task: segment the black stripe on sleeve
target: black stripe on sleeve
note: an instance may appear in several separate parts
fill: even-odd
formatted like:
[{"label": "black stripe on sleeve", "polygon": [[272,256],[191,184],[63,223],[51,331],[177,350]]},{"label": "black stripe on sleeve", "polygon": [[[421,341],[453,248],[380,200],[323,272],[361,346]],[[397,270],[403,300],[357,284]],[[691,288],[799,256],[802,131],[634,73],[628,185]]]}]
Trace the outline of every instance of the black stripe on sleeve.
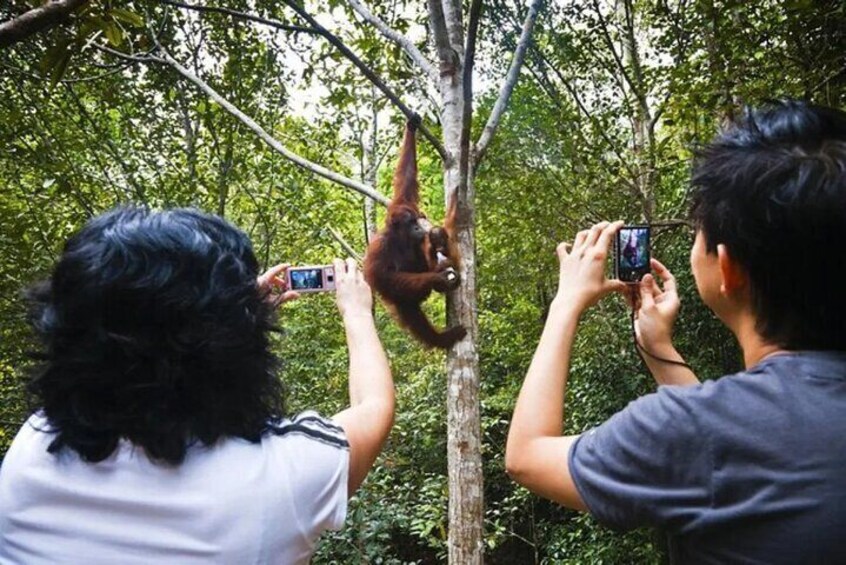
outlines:
[{"label": "black stripe on sleeve", "polygon": [[294,419],[294,423],[300,424],[306,422],[313,422],[330,432],[345,435],[345,432],[342,427],[328,419],[317,415],[313,416],[306,416]]},{"label": "black stripe on sleeve", "polygon": [[271,422],[268,426],[268,430],[275,435],[280,437],[290,434],[298,434],[307,436],[327,444],[342,448],[349,448],[349,444],[343,434],[339,435],[334,434],[338,432],[332,428],[332,433],[328,433],[300,423],[296,421],[294,422]]}]

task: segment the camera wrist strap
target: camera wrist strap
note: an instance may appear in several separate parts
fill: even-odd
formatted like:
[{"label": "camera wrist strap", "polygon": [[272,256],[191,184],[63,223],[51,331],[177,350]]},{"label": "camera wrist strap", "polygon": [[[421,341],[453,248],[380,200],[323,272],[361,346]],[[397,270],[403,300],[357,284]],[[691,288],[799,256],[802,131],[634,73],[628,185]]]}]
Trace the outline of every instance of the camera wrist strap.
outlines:
[{"label": "camera wrist strap", "polygon": [[635,322],[635,310],[632,308],[631,315],[631,326],[632,336],[636,350],[643,363],[648,366],[643,356],[645,354],[655,360],[666,363],[683,367],[693,372],[693,371],[690,365],[683,361],[673,360],[661,357],[653,354],[642,345],[640,343],[637,337]]}]

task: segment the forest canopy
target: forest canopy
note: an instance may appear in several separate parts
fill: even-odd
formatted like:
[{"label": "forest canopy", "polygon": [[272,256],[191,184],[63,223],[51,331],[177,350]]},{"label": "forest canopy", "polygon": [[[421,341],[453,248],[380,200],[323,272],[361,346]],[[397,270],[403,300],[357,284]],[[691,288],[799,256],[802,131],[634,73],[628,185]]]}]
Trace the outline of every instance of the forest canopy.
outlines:
[{"label": "forest canopy", "polygon": [[[65,240],[91,217],[121,204],[141,204],[156,208],[192,206],[224,217],[248,233],[263,267],[284,261],[305,266],[364,251],[369,233],[382,223],[392,170],[408,113],[420,114],[424,125],[418,144],[422,207],[435,219],[443,216],[448,191],[458,190],[469,211],[467,245],[473,249],[474,288],[451,303],[432,298],[424,307],[440,328],[450,319],[471,320],[469,349],[448,355],[423,349],[379,305],[376,320],[396,377],[398,417],[387,447],[351,505],[345,529],[323,539],[314,563],[434,563],[447,561],[450,528],[448,452],[453,441],[448,383],[463,358],[475,364],[478,450],[482,542],[488,563],[660,563],[664,551],[660,535],[644,530],[621,536],[514,485],[504,472],[503,454],[509,419],[556,285],[555,246],[596,221],[617,219],[653,225],[653,253],[677,275],[683,306],[677,328],[678,348],[704,379],[738,370],[742,362],[730,336],[698,300],[690,272],[689,174],[691,153],[751,104],[774,98],[800,98],[839,108],[846,106],[846,8],[840,0],[613,0],[456,2],[472,47],[472,120],[445,112],[445,64],[427,2],[218,0],[203,2],[90,0],[57,2],[62,14],[32,14],[42,2],[13,0],[0,6],[0,293],[0,453],[4,453],[31,409],[23,386],[37,348],[27,324],[23,289],[48,276]],[[566,431],[580,434],[655,387],[634,349],[626,305],[614,297],[591,309],[578,333],[568,395]],[[274,344],[292,413],[310,407],[331,415],[346,403],[346,345],[331,297],[320,294],[284,306]],[[459,142],[460,125],[467,124],[469,139]]]}]

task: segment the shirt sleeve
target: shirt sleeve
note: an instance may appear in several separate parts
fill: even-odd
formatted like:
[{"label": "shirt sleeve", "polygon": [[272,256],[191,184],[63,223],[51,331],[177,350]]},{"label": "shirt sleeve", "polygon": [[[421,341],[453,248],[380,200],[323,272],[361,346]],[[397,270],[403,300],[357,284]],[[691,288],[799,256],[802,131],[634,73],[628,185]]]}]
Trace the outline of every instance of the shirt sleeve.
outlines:
[{"label": "shirt sleeve", "polygon": [[680,534],[694,526],[712,504],[712,457],[708,438],[700,429],[691,396],[697,387],[660,387],[658,392],[638,399],[601,425],[585,433],[573,443],[569,455],[569,470],[580,495],[590,511],[599,521],[615,529],[626,530],[642,526],[662,526]]},{"label": "shirt sleeve", "polygon": [[306,535],[322,532],[328,529],[338,530],[343,527],[347,509],[349,462],[349,446],[342,427],[312,411],[307,411],[299,414],[282,426],[276,433],[288,437],[288,454],[295,459],[289,467],[293,475],[292,485],[298,522]]}]

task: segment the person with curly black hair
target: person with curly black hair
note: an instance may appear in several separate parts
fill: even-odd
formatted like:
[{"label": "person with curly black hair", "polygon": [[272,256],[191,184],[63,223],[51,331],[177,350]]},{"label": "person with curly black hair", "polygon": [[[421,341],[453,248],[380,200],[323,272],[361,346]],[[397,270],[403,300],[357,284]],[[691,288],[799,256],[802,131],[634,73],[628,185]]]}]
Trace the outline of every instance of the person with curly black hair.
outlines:
[{"label": "person with curly black hair", "polygon": [[337,302],[345,327],[349,352],[350,407],[328,420],[312,411],[285,417],[283,388],[268,338],[278,305],[299,296],[286,288],[284,264],[261,274],[248,237],[222,219],[187,208],[156,212],[142,207],[117,208],[90,221],[68,241],[50,279],[31,290],[32,324],[44,344],[41,362],[27,386],[38,408],[18,433],[0,469],[0,563],[308,563],[320,532],[343,525],[348,497],[355,492],[372,466],[393,424],[394,392],[388,361],[374,328],[371,291],[352,260],[335,262]]},{"label": "person with curly black hair", "polygon": [[692,215],[697,232],[690,256],[692,274],[701,299],[734,334],[742,350],[746,370],[701,383],[672,344],[672,330],[680,305],[674,276],[658,261],[651,262],[661,285],[649,274],[642,280],[635,324],[638,346],[659,386],[658,392],[641,397],[597,427],[578,435],[561,434],[572,343],[583,311],[611,292],[629,292],[624,283],[605,278],[605,257],[621,223],[603,222],[577,234],[572,245],[559,245],[559,289],[517,402],[506,447],[506,469],[519,484],[568,507],[589,512],[602,523],[620,530],[653,525],[667,531],[671,562],[687,564],[761,563],[776,564],[846,563],[846,309],[846,247],[842,244],[846,227],[846,112],[789,99],[748,110],[742,119],[699,152],[694,160]]}]

